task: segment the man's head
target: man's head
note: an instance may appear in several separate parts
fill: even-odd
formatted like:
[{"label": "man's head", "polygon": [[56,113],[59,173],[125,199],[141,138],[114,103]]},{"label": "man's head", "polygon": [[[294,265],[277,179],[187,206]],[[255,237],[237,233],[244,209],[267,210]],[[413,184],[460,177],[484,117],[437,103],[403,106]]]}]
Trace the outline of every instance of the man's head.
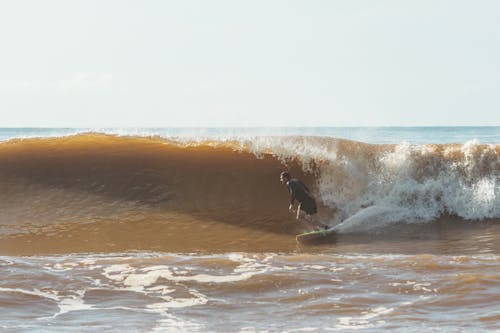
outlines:
[{"label": "man's head", "polygon": [[285,172],[281,172],[280,176],[280,180],[282,183],[286,183],[291,179],[291,175],[288,172],[284,171]]}]

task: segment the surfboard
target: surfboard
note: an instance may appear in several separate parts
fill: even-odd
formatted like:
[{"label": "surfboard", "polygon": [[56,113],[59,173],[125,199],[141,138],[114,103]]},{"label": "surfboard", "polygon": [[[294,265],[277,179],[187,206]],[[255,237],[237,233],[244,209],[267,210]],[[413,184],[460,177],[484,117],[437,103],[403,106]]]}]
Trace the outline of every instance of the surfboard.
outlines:
[{"label": "surfboard", "polygon": [[314,231],[304,233],[296,235],[296,241],[300,243],[309,243],[326,241],[330,240],[335,237],[335,232],[334,228],[329,228],[329,229]]}]

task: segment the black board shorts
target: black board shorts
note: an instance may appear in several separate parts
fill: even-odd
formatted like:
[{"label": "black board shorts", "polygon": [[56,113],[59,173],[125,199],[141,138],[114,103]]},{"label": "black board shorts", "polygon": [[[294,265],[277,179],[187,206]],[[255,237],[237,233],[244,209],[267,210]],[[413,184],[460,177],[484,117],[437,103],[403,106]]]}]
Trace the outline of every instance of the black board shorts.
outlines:
[{"label": "black board shorts", "polygon": [[314,199],[311,198],[310,200],[306,200],[302,202],[301,203],[300,209],[307,213],[305,214],[312,215],[316,213],[317,213],[317,207]]}]

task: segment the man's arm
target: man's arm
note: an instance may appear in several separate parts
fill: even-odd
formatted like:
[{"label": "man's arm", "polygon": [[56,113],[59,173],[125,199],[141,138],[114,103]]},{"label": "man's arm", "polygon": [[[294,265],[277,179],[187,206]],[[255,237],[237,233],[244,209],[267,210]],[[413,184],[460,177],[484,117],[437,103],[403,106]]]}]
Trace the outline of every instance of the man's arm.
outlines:
[{"label": "man's arm", "polygon": [[296,198],[296,184],[292,182],[287,183],[290,194],[290,205],[293,206]]},{"label": "man's arm", "polygon": [[287,185],[288,188],[290,193],[290,200],[289,211],[293,212],[294,211],[293,206],[294,208],[294,203],[296,199],[296,188],[295,186],[296,184],[292,182],[289,182]]}]

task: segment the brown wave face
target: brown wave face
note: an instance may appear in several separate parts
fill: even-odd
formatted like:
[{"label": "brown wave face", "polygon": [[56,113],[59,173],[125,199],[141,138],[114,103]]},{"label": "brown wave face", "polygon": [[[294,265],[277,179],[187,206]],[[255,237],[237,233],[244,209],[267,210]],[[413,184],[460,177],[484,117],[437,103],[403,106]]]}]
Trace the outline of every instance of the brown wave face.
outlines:
[{"label": "brown wave face", "polygon": [[296,161],[287,165],[271,155],[256,156],[229,143],[215,148],[209,143],[186,145],[153,138],[121,137],[96,134],[85,134],[72,137],[16,140],[0,144],[0,254],[30,254],[143,250],[186,252],[193,251],[244,251],[251,250],[266,251],[287,250],[295,248],[294,236],[301,228],[288,211],[288,191],[279,181],[279,172],[286,168],[310,185],[314,184],[314,176],[303,172]]}]

